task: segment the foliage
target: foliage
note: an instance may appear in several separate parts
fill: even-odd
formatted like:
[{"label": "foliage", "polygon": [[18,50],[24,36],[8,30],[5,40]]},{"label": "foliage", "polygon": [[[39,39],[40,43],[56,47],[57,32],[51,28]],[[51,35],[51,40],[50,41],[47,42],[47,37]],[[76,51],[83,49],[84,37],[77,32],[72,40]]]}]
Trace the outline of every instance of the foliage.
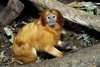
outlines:
[{"label": "foliage", "polygon": [[4,54],[5,51],[6,50],[0,52],[0,63],[4,62],[8,59]]},{"label": "foliage", "polygon": [[[4,27],[4,31],[6,32],[7,36],[11,36],[12,37],[8,40],[12,43],[13,43],[14,37],[13,32],[10,28]],[[25,25],[29,23],[23,21],[19,24],[24,24]]]},{"label": "foliage", "polygon": [[91,14],[95,14],[94,13],[96,9],[96,14],[99,15],[98,11],[99,12],[98,6],[96,5],[100,5],[100,3],[87,2],[83,4],[82,5],[86,7],[87,7],[87,12]]},{"label": "foliage", "polygon": [[38,56],[36,62],[39,62],[40,60],[40,58]]},{"label": "foliage", "polygon": [[12,43],[13,43],[14,35],[13,36],[13,31],[9,28],[5,27],[4,30],[6,32],[7,36],[11,36],[11,39],[8,40]]},{"label": "foliage", "polygon": [[84,34],[77,38],[78,39],[79,39],[83,38],[85,42],[84,45],[86,48],[86,44],[90,42],[89,41],[88,38],[91,37],[86,34]]},{"label": "foliage", "polygon": [[23,25],[29,24],[27,22],[23,21],[19,24],[25,24]]},{"label": "foliage", "polygon": [[95,40],[94,36],[91,40],[92,44],[94,45]]},{"label": "foliage", "polygon": [[100,5],[100,3],[95,3],[96,5]]},{"label": "foliage", "polygon": [[78,35],[76,34],[78,33],[74,33],[74,36]]}]

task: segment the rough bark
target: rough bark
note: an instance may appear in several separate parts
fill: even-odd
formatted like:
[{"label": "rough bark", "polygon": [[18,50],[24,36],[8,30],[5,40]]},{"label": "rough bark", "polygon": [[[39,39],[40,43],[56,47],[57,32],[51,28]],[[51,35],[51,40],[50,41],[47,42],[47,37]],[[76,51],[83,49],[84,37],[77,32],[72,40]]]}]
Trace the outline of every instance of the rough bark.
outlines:
[{"label": "rough bark", "polygon": [[95,30],[100,32],[100,17],[98,16],[93,15],[88,13],[81,10],[78,10],[71,7],[69,7],[62,3],[56,0],[29,0],[32,2],[36,4],[45,8],[54,9],[56,9],[60,11],[66,19],[67,19],[74,22],[75,23],[85,26],[91,29],[95,29]]},{"label": "rough bark", "polygon": [[[31,64],[22,65],[16,66],[14,67],[100,67],[100,43],[96,45],[95,46],[83,49],[79,50],[78,52],[69,54],[62,57],[56,58],[50,60],[46,60],[44,61]],[[8,67],[12,67],[14,66],[10,66]]]},{"label": "rough bark", "polygon": [[24,5],[18,0],[9,0],[7,5],[2,11],[0,14],[0,24],[4,26],[9,25],[7,24],[11,24],[11,23],[16,17],[20,15],[21,11],[24,9]]},{"label": "rough bark", "polygon": [[[95,66],[99,67],[100,65],[100,43],[96,45],[95,46],[83,49],[82,49],[79,51],[75,53],[69,54],[62,57],[56,58],[50,60],[46,60],[41,62],[30,64],[15,66],[14,67],[97,67]],[[65,5],[55,0],[32,0],[32,2],[33,2],[44,7],[51,9],[57,9],[62,13],[65,18],[74,22],[90,28],[92,28],[100,32],[100,24],[99,17],[97,16],[92,15],[87,13],[83,11],[77,10],[73,8],[65,6]],[[9,65],[5,66],[2,67],[12,67],[14,66],[10,66]],[[1,19],[1,14],[0,17]],[[15,1],[17,0],[13,0]]]}]

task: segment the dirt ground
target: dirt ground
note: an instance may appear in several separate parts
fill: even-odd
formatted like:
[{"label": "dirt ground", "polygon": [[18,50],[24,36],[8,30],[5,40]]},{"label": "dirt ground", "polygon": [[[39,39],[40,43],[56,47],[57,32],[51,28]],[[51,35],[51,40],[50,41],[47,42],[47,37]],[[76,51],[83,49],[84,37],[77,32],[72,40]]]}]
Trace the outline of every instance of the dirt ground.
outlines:
[{"label": "dirt ground", "polygon": [[[100,43],[100,33],[92,29],[89,29],[85,27],[74,23],[66,20],[64,25],[63,27],[67,32],[68,30],[68,34],[66,35],[61,35],[61,40],[67,42],[67,47],[65,48],[62,47],[62,48],[57,47],[58,49],[62,51],[66,54],[69,54],[77,52],[78,50],[93,46],[96,44]],[[1,33],[0,31],[0,66],[9,65],[20,65],[24,64],[22,62],[17,60],[13,58],[12,57],[12,43],[10,43],[9,38],[10,40],[11,36],[8,37],[6,33]],[[38,20],[39,15],[37,16],[35,16],[33,17],[29,15],[32,14],[33,13],[31,9],[29,13],[31,13],[29,14],[25,13],[27,12],[22,12],[22,16],[21,14],[16,20],[15,18],[14,22],[10,25],[6,27],[10,28],[13,32],[15,36],[16,34],[20,28],[24,26],[24,24],[22,24],[23,21],[29,23],[35,21],[37,18]],[[38,53],[39,58],[38,58],[37,62],[39,62],[49,59],[47,60],[51,59],[56,58],[46,53]],[[26,8],[30,7],[31,6],[27,6]],[[26,11],[26,10],[27,9],[23,10]]]},{"label": "dirt ground", "polygon": [[[71,33],[66,35],[61,35],[61,40],[69,43],[65,45],[70,46],[66,48],[61,48],[57,47],[58,49],[62,51],[66,54],[68,54],[76,52],[80,49],[86,48],[89,47],[94,46],[94,44],[100,43],[100,38],[99,40],[100,36],[99,35],[100,33],[98,32],[87,28],[73,23],[68,21],[66,21],[63,27],[64,29],[68,31],[68,33]],[[8,64],[13,65],[15,65],[24,64],[20,61],[15,60],[17,59],[12,58],[12,45],[9,41],[9,39],[12,37],[8,37],[6,34],[0,33],[0,65],[10,65]],[[56,58],[46,53],[38,53],[39,59],[38,58],[37,62],[40,61],[40,62],[45,60],[47,59],[51,59]],[[17,32],[24,24],[17,24],[19,25],[15,27],[18,29],[14,30],[13,31],[15,35]],[[81,37],[79,40],[78,38],[83,35],[83,34],[87,35],[85,36],[89,38],[86,39],[90,42],[89,43],[84,40],[85,37]],[[32,18],[28,18],[27,21],[29,22],[28,20]],[[25,18],[26,20],[26,17],[22,18],[24,19]],[[37,20],[33,18],[34,20],[31,21]],[[25,21],[23,20],[19,22]],[[86,43],[86,44],[83,43],[87,42]]]}]

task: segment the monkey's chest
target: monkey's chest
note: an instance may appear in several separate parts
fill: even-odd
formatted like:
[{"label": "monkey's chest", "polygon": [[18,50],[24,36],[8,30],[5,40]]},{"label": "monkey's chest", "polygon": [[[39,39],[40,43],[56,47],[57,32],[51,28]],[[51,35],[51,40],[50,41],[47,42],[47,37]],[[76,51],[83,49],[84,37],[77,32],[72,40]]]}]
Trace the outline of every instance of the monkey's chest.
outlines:
[{"label": "monkey's chest", "polygon": [[48,44],[46,43],[51,44],[53,45],[56,44],[59,39],[60,35],[57,33],[45,32],[44,32],[40,34],[38,42],[39,40],[41,44],[41,42],[42,40],[42,43],[45,43]]}]

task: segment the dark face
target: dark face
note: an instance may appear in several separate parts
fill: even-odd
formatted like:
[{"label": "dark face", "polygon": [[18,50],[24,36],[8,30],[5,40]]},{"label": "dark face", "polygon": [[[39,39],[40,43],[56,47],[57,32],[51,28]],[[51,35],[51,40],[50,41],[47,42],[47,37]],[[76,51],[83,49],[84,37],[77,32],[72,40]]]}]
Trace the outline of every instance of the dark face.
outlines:
[{"label": "dark face", "polygon": [[53,13],[51,13],[47,15],[46,18],[48,22],[49,26],[54,26],[56,23],[57,15]]}]

